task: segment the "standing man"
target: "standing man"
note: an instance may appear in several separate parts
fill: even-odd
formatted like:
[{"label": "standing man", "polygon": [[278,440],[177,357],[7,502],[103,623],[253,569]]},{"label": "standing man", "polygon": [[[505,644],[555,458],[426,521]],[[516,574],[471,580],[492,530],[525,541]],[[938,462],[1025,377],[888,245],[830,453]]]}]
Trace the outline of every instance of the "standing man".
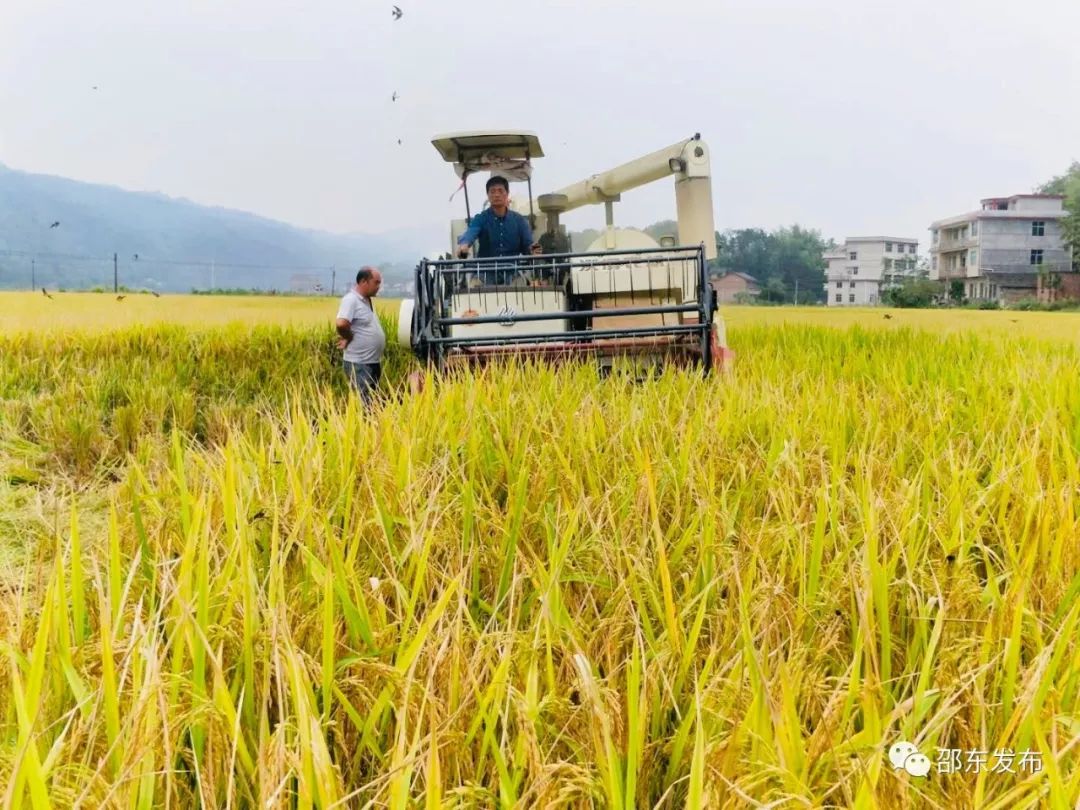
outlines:
[{"label": "standing man", "polygon": [[343,363],[347,378],[352,388],[359,393],[365,406],[370,406],[381,376],[381,363],[386,343],[386,339],[378,315],[374,312],[372,299],[377,295],[382,281],[380,271],[366,265],[357,272],[355,286],[346,293],[341,300],[336,322],[339,348],[344,350]]}]

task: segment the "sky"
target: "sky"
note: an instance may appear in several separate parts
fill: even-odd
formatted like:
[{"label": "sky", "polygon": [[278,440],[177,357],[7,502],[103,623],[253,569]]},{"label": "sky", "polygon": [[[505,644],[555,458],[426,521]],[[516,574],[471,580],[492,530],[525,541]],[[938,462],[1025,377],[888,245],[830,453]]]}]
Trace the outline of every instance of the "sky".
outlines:
[{"label": "sky", "polygon": [[[805,226],[831,237],[883,234],[927,240],[930,221],[977,208],[980,198],[1027,192],[1080,158],[1080,1],[1025,3],[996,0],[858,0],[713,2],[397,0],[404,17],[393,20],[390,1],[191,0],[173,5],[130,0],[3,0],[0,10],[0,162],[17,169],[166,194],[328,231],[379,233],[463,217],[462,196],[449,200],[458,180],[430,143],[440,133],[488,128],[536,131],[547,156],[534,162],[534,193],[544,193],[699,133],[710,146],[716,228]],[[616,224],[641,226],[675,215],[674,182],[668,178],[626,193],[615,207]],[[573,228],[602,226],[604,209],[595,205],[565,218]]]}]

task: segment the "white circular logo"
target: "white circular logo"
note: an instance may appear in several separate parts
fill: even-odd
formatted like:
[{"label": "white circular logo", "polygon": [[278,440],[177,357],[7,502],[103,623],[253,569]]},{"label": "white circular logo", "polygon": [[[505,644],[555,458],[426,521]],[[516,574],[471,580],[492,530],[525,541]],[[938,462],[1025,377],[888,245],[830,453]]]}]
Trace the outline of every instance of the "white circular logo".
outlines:
[{"label": "white circular logo", "polygon": [[915,745],[907,741],[898,741],[891,746],[888,753],[889,759],[895,769],[902,769],[912,776],[921,778],[927,776],[931,769],[931,762],[929,758],[919,752]]},{"label": "white circular logo", "polygon": [[904,768],[912,776],[921,778],[927,776],[931,769],[931,762],[929,758],[920,753],[914,753],[907,757],[904,762]]},{"label": "white circular logo", "polygon": [[913,754],[919,753],[915,745],[906,741],[898,741],[892,745],[889,751],[889,758],[891,763],[895,769],[903,768],[906,759]]}]

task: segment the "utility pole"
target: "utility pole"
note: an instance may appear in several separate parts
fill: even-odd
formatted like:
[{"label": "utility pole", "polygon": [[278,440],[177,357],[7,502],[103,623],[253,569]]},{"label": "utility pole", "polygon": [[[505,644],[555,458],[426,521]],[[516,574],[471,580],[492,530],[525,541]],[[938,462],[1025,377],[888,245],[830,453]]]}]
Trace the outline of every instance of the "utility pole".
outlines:
[{"label": "utility pole", "polygon": [[113,262],[114,266],[114,293],[118,293],[118,262],[117,253],[114,252]]},{"label": "utility pole", "polygon": [[336,266],[332,266],[332,273],[331,296],[333,297],[336,293]]},{"label": "utility pole", "polygon": [[32,280],[31,289],[32,291],[36,290],[36,272],[35,259],[32,259]]},{"label": "utility pole", "polygon": [[794,303],[797,307],[798,303],[798,299],[799,281],[796,277],[795,282]]}]

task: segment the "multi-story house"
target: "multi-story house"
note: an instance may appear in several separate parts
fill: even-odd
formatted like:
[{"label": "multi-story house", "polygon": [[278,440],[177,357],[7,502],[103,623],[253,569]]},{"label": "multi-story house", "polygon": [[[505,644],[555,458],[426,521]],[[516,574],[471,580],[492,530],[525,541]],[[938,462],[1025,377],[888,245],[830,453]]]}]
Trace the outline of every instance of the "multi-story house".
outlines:
[{"label": "multi-story house", "polygon": [[885,289],[917,275],[918,240],[907,238],[874,236],[874,237],[847,237],[843,246],[825,253],[823,257],[827,263],[825,288],[827,304],[831,306],[864,306],[878,304]]},{"label": "multi-story house", "polygon": [[1065,273],[1071,269],[1071,255],[1062,237],[1061,220],[1066,216],[1061,195],[1025,194],[1002,198],[982,199],[980,210],[931,223],[931,279],[962,283],[966,298],[1006,302],[1036,295],[1041,275]]}]

